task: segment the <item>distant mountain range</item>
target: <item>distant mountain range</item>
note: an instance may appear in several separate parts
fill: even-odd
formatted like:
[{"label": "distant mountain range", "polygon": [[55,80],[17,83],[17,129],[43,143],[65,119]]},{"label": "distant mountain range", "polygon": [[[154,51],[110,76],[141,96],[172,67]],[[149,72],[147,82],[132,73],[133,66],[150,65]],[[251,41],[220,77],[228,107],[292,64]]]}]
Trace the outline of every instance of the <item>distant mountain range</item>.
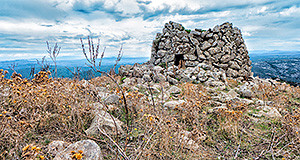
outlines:
[{"label": "distant mountain range", "polygon": [[[252,71],[254,72],[254,76],[258,76],[262,78],[270,78],[279,80],[287,82],[291,84],[300,86],[300,51],[286,52],[288,51],[253,51],[249,54],[252,62]],[[81,68],[80,72],[81,78],[89,79],[94,76],[98,76],[100,74],[94,74],[94,72],[86,65],[87,61],[83,59],[79,60],[58,60],[58,76],[72,78],[73,76],[72,74],[66,67],[73,71],[77,67]],[[14,72],[10,69],[15,64],[14,70],[23,75],[23,77],[29,78],[30,76],[31,68],[35,68],[35,72],[39,71],[42,67],[38,65],[36,60],[14,60],[12,61],[0,61],[0,68],[7,70],[11,73]],[[132,65],[136,63],[142,63],[146,62],[151,58],[145,57],[123,57],[118,64],[117,68],[121,65]],[[111,57],[109,58],[104,58],[101,67],[101,71],[108,71],[114,66],[116,58]],[[48,59],[48,64],[50,64],[50,69],[53,71],[54,67]]]},{"label": "distant mountain range", "polygon": [[289,84],[300,86],[300,51],[290,52],[276,51],[273,51],[269,52],[260,52],[252,53],[250,54],[250,58],[252,61],[252,71],[254,72],[254,76],[257,76],[263,78],[270,78],[291,83]]},{"label": "distant mountain range", "polygon": [[[101,74],[95,74],[93,70],[89,67],[87,66],[88,62],[84,59],[80,59],[78,60],[58,60],[57,63],[58,73],[58,77],[60,77],[73,78],[73,74],[66,68],[68,68],[72,71],[77,68],[76,67],[80,68],[80,74],[81,78],[89,79],[95,76],[99,76]],[[22,74],[22,76],[26,78],[30,78],[31,69],[35,67],[35,74],[43,68],[38,64],[36,60],[14,60],[12,61],[0,61],[0,68],[6,70],[8,70],[10,74],[14,71],[12,69],[15,65],[14,70]],[[150,59],[146,57],[123,57],[116,67],[116,71],[117,73],[117,68],[121,65],[132,65],[136,63],[142,63],[146,62]],[[110,57],[108,58],[103,58],[101,67],[100,71],[108,71],[114,66],[116,62],[116,58],[114,57]],[[50,65],[50,70],[52,71],[54,70],[54,66],[52,62],[53,61],[47,60],[48,61],[44,63]],[[7,78],[9,77],[8,75]]]}]

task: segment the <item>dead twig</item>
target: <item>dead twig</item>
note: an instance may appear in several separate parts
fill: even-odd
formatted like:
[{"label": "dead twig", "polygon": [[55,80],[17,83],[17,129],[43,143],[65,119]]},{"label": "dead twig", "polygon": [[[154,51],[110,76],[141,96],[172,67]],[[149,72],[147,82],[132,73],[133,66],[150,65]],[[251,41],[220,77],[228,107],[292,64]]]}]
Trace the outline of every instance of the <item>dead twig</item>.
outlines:
[{"label": "dead twig", "polygon": [[62,48],[58,46],[56,42],[53,48],[53,51],[52,49],[49,45],[49,43],[50,42],[46,41],[47,47],[47,51],[49,54],[49,55],[53,62],[55,66],[55,75],[56,79],[58,77],[57,72],[57,60],[56,60],[58,55],[59,55],[61,49]]},{"label": "dead twig", "polygon": [[108,138],[118,149],[118,151],[122,157],[126,160],[130,160],[129,159],[125,153],[124,152],[122,148],[108,135],[104,132],[98,127],[97,127],[99,131],[100,133],[101,131],[101,135],[102,134]]},{"label": "dead twig", "polygon": [[237,159],[239,151],[241,144],[241,136],[240,134],[240,139],[238,147],[236,152],[235,155],[234,159]]},{"label": "dead twig", "polygon": [[[88,66],[94,70],[94,71],[102,74],[110,78],[117,86],[120,90],[122,95],[122,98],[124,103],[124,107],[125,111],[127,128],[127,132],[129,132],[128,128],[129,126],[129,109],[126,101],[126,97],[124,92],[123,90],[113,77],[112,75],[106,72],[102,71],[101,70],[101,64],[104,56],[105,48],[104,49],[102,53],[98,65],[96,61],[97,61],[99,53],[100,40],[98,37],[98,42],[95,48],[93,42],[92,38],[89,38],[88,36],[89,52],[89,58],[88,58],[82,38],[80,38],[81,43],[84,55],[89,64],[86,65]],[[122,46],[119,51],[119,54],[116,62],[120,61],[122,53]]]}]

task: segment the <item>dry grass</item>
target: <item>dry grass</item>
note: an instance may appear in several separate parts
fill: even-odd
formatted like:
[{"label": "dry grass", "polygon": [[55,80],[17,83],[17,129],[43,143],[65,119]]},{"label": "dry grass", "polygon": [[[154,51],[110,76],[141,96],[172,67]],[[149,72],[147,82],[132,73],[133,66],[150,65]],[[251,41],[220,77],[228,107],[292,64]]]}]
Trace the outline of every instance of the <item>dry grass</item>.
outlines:
[{"label": "dry grass", "polygon": [[[263,117],[257,118],[251,116],[248,112],[256,112],[257,104],[251,104],[247,105],[240,102],[226,101],[227,109],[221,109],[210,112],[213,107],[211,95],[202,84],[193,84],[187,83],[177,86],[183,90],[178,97],[172,95],[168,97],[160,98],[161,92],[151,94],[147,88],[138,88],[134,90],[131,86],[122,88],[125,93],[130,115],[128,131],[117,137],[111,136],[114,140],[123,150],[130,159],[215,159],[219,157],[226,159],[240,158],[255,159],[279,159],[283,158],[290,159],[300,159],[300,141],[299,134],[300,122],[300,88],[283,84],[274,88],[263,84],[256,90],[255,97],[267,101],[273,101],[270,105],[280,111],[282,118],[275,119]],[[122,159],[116,148],[107,137],[101,135],[90,137],[83,132],[89,127],[93,118],[92,113],[92,104],[98,101],[93,95],[95,89],[90,87],[84,87],[82,81],[61,78],[53,79],[50,72],[40,72],[31,80],[24,79],[21,75],[14,73],[11,79],[6,79],[1,76],[7,73],[1,70],[0,75],[0,87],[3,92],[7,90],[8,96],[0,96],[0,158],[9,159],[52,159],[51,154],[47,152],[46,147],[49,142],[56,140],[60,140],[68,142],[75,142],[82,139],[91,139],[96,141],[101,147],[105,159]],[[120,102],[108,111],[126,124],[126,116],[123,105],[123,101],[120,89],[106,77],[97,77],[88,82],[95,87],[106,87],[110,93],[114,93],[120,96]],[[185,104],[168,110],[163,106],[161,100],[166,101],[184,98]],[[241,84],[230,80],[229,86],[234,87]],[[167,90],[169,86],[160,82],[161,89]],[[121,77],[113,77],[116,81],[121,83]],[[153,105],[151,97],[154,97],[155,105]]]}]

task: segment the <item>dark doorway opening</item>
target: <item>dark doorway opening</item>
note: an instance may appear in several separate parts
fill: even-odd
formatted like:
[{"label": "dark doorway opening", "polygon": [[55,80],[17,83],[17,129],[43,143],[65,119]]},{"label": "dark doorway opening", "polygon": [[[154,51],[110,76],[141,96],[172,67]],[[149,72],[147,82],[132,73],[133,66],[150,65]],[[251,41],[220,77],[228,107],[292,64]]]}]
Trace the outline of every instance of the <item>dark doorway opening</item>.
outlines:
[{"label": "dark doorway opening", "polygon": [[174,63],[177,67],[182,61],[183,63],[183,59],[184,59],[182,54],[178,54],[180,55],[175,55],[175,61]]}]

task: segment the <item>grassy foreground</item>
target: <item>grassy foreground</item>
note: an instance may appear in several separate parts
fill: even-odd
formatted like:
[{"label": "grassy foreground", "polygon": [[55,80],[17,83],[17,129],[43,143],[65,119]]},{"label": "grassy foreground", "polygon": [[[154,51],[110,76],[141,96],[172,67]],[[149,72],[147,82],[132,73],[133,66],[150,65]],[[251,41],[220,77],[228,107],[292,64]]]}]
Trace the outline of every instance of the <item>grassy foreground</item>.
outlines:
[{"label": "grassy foreground", "polygon": [[[300,88],[284,84],[274,87],[262,84],[255,93],[253,103],[246,104],[241,101],[225,101],[224,103],[228,109],[219,109],[211,111],[218,104],[214,102],[213,95],[229,90],[241,84],[233,80],[228,81],[228,87],[225,91],[213,90],[213,92],[201,84],[182,83],[177,86],[182,90],[175,95],[160,96],[171,87],[166,83],[149,83],[150,87],[155,85],[157,90],[141,87],[136,83],[129,85],[123,85],[129,112],[128,120],[123,108],[124,102],[120,90],[108,77],[98,77],[90,80],[88,86],[83,81],[59,78],[50,78],[52,73],[40,71],[32,80],[23,79],[21,75],[14,73],[11,79],[4,79],[5,71],[1,70],[0,75],[0,124],[0,159],[54,159],[53,155],[47,150],[47,145],[54,140],[59,140],[72,143],[85,139],[91,139],[98,143],[101,148],[104,159],[123,159],[118,153],[116,145],[103,135],[87,136],[85,131],[90,125],[93,119],[92,108],[93,104],[99,101],[95,96],[95,88],[105,87],[108,94],[116,94],[120,97],[119,102],[109,106],[108,112],[123,122],[124,133],[117,135],[111,135],[111,137],[130,159],[258,159],[300,159]],[[258,117],[252,116],[259,111],[259,105],[255,100],[271,101],[270,105],[278,110],[282,117],[278,118]],[[173,100],[184,100],[184,104],[169,108],[164,107],[164,102]],[[122,85],[124,78],[115,76],[115,80]],[[84,152],[83,156],[73,157],[73,159],[84,159]]]}]

